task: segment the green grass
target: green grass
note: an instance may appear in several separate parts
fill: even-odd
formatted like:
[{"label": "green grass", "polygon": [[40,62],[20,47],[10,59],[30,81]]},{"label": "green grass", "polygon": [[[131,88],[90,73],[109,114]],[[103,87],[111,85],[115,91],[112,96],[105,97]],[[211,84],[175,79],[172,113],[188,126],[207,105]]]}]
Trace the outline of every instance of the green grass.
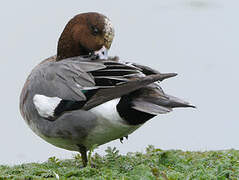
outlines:
[{"label": "green grass", "polygon": [[61,179],[94,179],[99,180],[103,179],[140,180],[138,179],[146,180],[157,179],[155,180],[198,179],[204,180],[213,179],[223,180],[226,179],[239,179],[239,151],[234,150],[199,152],[185,152],[178,150],[173,150],[165,151],[149,146],[146,150],[146,154],[140,153],[129,153],[126,155],[120,155],[118,150],[114,148],[108,148],[106,151],[107,154],[103,157],[95,153],[91,158],[91,165],[85,168],[81,168],[82,165],[80,156],[78,154],[74,159],[60,160],[55,157],[49,158],[47,162],[41,164],[35,163],[24,164],[11,167],[5,166],[0,166],[0,180],[5,179],[46,179],[44,178],[55,179],[58,177]]}]

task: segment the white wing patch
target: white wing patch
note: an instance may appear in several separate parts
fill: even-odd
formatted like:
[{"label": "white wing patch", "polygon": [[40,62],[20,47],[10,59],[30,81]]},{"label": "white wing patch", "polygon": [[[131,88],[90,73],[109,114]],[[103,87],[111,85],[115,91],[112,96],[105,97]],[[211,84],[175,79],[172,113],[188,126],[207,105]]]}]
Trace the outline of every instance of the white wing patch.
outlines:
[{"label": "white wing patch", "polygon": [[37,111],[38,111],[39,115],[45,118],[52,117],[54,116],[54,111],[55,109],[59,104],[62,99],[61,99],[57,97],[48,97],[43,95],[35,94],[33,98],[33,102],[35,106]]}]

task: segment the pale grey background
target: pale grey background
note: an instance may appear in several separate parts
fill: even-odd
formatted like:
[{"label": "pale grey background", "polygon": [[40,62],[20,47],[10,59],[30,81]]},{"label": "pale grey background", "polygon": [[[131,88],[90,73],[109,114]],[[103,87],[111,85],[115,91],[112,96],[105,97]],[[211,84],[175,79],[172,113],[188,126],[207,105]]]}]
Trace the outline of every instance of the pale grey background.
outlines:
[{"label": "pale grey background", "polygon": [[199,150],[218,150],[232,148],[239,149],[238,132],[239,119],[238,114],[238,93],[239,89],[238,82],[238,64],[239,54],[238,47],[239,37],[238,12],[239,0],[154,0],[140,1],[136,0],[126,1],[95,0],[89,1],[31,1],[23,0],[21,1],[7,1],[1,4],[0,15],[1,20],[0,37],[1,41],[0,46],[0,80],[1,84],[0,95],[1,102],[0,149],[0,164],[13,164],[25,162],[45,161],[50,156],[55,156],[59,158],[70,158],[75,153],[57,148],[45,142],[35,135],[27,126],[21,117],[18,109],[20,91],[27,76],[35,65],[45,58],[56,53],[56,44],[60,34],[68,20],[75,15],[82,12],[95,11],[105,14],[112,20],[115,27],[116,35],[109,55],[118,55],[122,59],[148,65],[163,72],[176,72],[180,74],[176,77],[162,83],[163,88],[170,94],[186,99],[196,105],[199,109],[179,109],[169,114],[159,116],[150,121],[130,136],[122,145],[118,140],[102,146],[96,151],[102,154],[107,146],[116,146],[122,154],[131,151],[143,151],[147,145],[152,144],[159,148],[166,149]]}]

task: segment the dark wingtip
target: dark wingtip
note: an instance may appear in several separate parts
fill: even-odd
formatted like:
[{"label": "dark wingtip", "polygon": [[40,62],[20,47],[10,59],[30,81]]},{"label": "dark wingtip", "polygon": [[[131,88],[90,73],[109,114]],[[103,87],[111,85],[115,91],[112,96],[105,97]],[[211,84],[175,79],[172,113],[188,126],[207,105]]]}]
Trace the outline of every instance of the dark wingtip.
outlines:
[{"label": "dark wingtip", "polygon": [[162,76],[160,80],[161,81],[162,81],[169,78],[174,77],[178,75],[177,73],[165,73],[160,75]]},{"label": "dark wingtip", "polygon": [[189,104],[188,105],[185,101],[185,103],[175,102],[171,102],[170,107],[173,108],[198,108],[196,106]]},{"label": "dark wingtip", "polygon": [[189,105],[189,107],[197,109],[197,107],[193,105]]},{"label": "dark wingtip", "polygon": [[193,105],[189,104],[188,104],[183,107],[186,107],[193,108],[197,109],[197,107]]}]

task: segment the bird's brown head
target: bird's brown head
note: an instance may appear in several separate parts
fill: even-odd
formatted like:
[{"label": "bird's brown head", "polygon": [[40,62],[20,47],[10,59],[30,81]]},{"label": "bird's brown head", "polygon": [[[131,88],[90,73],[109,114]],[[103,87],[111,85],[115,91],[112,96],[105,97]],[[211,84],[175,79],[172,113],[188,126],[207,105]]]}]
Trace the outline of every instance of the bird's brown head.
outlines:
[{"label": "bird's brown head", "polygon": [[66,58],[84,55],[88,55],[93,54],[103,58],[106,56],[104,56],[110,47],[114,37],[114,30],[111,21],[105,16],[101,14],[93,12],[88,13],[84,13],[77,15],[71,19],[65,27],[60,37],[58,42],[57,53],[57,59],[58,61]]}]

